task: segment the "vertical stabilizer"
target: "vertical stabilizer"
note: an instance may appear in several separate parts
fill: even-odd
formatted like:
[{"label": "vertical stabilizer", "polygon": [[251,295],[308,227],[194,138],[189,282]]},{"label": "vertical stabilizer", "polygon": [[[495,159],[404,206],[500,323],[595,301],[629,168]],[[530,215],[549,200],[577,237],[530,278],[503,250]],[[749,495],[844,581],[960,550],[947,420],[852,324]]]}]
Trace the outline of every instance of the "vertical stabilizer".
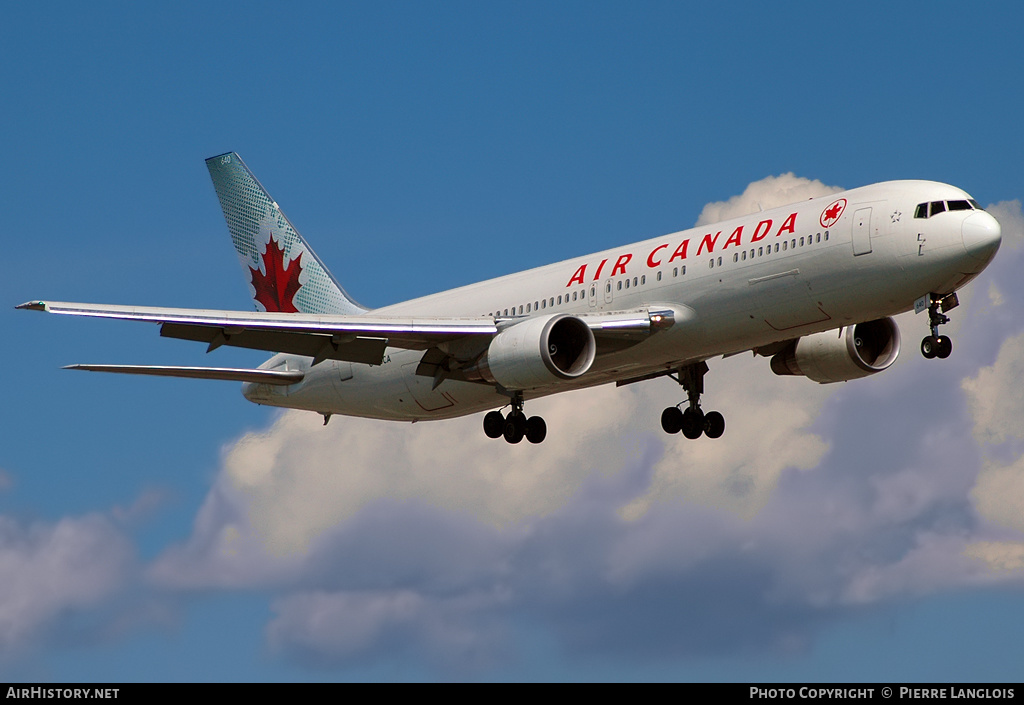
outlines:
[{"label": "vertical stabilizer", "polygon": [[367,311],[348,296],[235,152],[210,157],[206,162],[215,188],[256,309],[265,311],[356,315]]}]

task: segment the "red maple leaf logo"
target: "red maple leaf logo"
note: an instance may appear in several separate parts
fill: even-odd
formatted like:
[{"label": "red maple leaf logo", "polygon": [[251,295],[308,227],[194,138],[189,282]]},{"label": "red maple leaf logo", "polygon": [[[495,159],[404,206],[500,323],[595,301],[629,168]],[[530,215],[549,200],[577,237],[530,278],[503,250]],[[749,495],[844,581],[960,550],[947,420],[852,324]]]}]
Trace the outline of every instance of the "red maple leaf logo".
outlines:
[{"label": "red maple leaf logo", "polygon": [[267,312],[299,313],[294,304],[294,297],[301,285],[298,280],[302,269],[300,264],[302,253],[290,262],[286,268],[284,264],[284,251],[272,236],[262,257],[266,275],[258,269],[250,267],[252,278],[252,284],[255,290],[255,300],[264,306]]},{"label": "red maple leaf logo", "polygon": [[847,203],[846,199],[839,199],[828,206],[822,213],[820,219],[821,226],[826,228],[831,227],[839,218],[842,214],[845,208]]}]

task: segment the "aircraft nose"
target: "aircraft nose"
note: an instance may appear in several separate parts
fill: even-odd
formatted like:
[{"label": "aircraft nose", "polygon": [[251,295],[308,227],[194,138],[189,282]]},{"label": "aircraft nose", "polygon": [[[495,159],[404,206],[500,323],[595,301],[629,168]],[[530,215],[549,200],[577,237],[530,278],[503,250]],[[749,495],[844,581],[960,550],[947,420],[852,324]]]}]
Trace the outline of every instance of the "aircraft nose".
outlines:
[{"label": "aircraft nose", "polygon": [[988,264],[999,248],[1001,241],[1001,229],[997,220],[987,212],[975,212],[964,220],[962,226],[962,236],[964,247],[968,256],[975,260],[983,267]]}]

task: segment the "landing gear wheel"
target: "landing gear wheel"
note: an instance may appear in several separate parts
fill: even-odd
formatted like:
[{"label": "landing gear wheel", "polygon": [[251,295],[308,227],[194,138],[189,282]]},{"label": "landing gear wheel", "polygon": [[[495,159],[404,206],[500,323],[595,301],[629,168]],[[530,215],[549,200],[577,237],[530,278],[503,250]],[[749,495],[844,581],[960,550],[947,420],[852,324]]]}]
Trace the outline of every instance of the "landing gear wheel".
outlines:
[{"label": "landing gear wheel", "polygon": [[661,419],[661,424],[663,429],[666,433],[673,434],[677,433],[681,430],[683,421],[683,414],[678,407],[668,407],[662,412]]},{"label": "landing gear wheel", "polygon": [[950,319],[944,313],[960,304],[955,293],[942,297],[935,294],[930,294],[930,303],[928,307],[929,323],[931,334],[923,339],[921,345],[921,350],[924,357],[930,359],[937,357],[943,359],[948,358],[952,351],[952,342],[948,337],[939,334],[939,326],[950,323]]},{"label": "landing gear wheel", "polygon": [[497,439],[503,435],[505,424],[505,419],[500,411],[495,410],[486,414],[483,421],[483,426],[485,434],[488,438]]},{"label": "landing gear wheel", "polygon": [[521,442],[526,432],[526,420],[525,416],[522,412],[514,411],[505,419],[503,432],[504,438],[508,443],[515,444]]},{"label": "landing gear wheel", "polygon": [[537,444],[541,443],[546,438],[546,424],[543,418],[539,416],[533,416],[526,421],[525,430],[525,436],[530,443]]},{"label": "landing gear wheel", "polygon": [[921,343],[921,351],[923,356],[927,359],[932,359],[936,357],[938,353],[938,343],[935,336],[926,336]]},{"label": "landing gear wheel", "polygon": [[689,408],[682,413],[681,431],[686,438],[693,440],[698,438],[704,433],[704,415],[699,409]]},{"label": "landing gear wheel", "polygon": [[725,421],[723,415],[715,410],[704,415],[704,424],[703,429],[708,438],[717,439],[723,435],[725,428]]}]

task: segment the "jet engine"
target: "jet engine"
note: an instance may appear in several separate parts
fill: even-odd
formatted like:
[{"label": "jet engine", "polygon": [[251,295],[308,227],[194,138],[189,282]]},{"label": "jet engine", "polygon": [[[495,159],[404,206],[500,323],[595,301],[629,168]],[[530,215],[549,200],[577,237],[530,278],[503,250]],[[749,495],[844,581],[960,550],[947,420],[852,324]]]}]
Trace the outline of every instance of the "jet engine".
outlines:
[{"label": "jet engine", "polygon": [[466,377],[496,383],[509,390],[522,390],[544,386],[555,382],[577,378],[589,370],[595,358],[596,342],[590,327],[581,319],[567,314],[554,314],[524,320],[500,331],[491,341],[486,351],[472,366],[463,370]]},{"label": "jet engine", "polygon": [[899,329],[894,320],[888,317],[832,331],[824,332],[800,338],[792,342],[783,350],[772,357],[771,368],[777,375],[803,375],[821,384],[850,380],[867,376],[888,368],[897,358],[900,347]]}]

